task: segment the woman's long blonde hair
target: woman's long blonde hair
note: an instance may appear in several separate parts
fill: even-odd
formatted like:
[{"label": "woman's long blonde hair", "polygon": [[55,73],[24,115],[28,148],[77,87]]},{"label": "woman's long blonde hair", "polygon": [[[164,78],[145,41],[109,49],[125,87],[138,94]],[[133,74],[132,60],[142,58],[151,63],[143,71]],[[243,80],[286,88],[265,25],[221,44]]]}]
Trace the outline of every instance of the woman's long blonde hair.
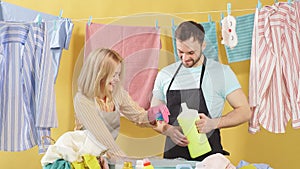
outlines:
[{"label": "woman's long blonde hair", "polygon": [[[112,95],[111,91],[109,91],[107,87],[110,81],[113,77],[116,69],[118,65],[122,63],[122,58],[116,51],[109,49],[104,48],[100,48],[93,51],[89,54],[85,62],[84,63],[79,76],[78,81],[78,87],[79,91],[88,97],[91,98],[97,97],[102,98],[105,96],[109,99],[112,100]],[[119,83],[116,87],[117,89],[118,87]],[[122,69],[121,72],[123,72]]]}]

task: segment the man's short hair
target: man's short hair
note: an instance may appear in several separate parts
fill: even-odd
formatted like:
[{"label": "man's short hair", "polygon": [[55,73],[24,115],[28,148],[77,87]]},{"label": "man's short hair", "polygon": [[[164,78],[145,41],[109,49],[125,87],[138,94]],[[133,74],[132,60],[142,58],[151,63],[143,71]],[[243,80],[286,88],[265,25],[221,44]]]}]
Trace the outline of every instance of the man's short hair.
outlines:
[{"label": "man's short hair", "polygon": [[184,21],[186,22],[182,22],[177,28],[175,32],[175,38],[181,41],[185,41],[193,37],[195,41],[196,40],[201,44],[203,43],[205,35],[205,31],[202,25],[197,23],[193,21]]}]

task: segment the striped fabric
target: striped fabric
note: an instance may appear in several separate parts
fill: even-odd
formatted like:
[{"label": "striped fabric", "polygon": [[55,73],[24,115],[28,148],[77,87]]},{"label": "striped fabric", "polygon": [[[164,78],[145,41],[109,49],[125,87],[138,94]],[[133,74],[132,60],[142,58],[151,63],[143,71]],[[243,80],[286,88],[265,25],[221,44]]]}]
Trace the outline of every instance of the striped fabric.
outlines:
[{"label": "striped fabric", "polygon": [[292,118],[292,126],[295,128],[299,128],[300,114],[300,108],[297,102],[299,79],[299,68],[299,49],[299,32],[297,32],[297,21],[300,19],[296,17],[295,5],[290,6],[286,3],[277,3],[272,6],[267,6],[256,12],[254,32],[251,57],[250,74],[250,78],[249,101],[253,111],[253,116],[250,123],[249,130],[250,132],[254,133],[258,131],[260,125],[270,132],[279,133],[284,133],[288,121]]},{"label": "striped fabric", "polygon": [[[116,158],[124,158],[126,155],[120,148],[115,141],[119,131],[120,122],[119,119],[121,113],[129,120],[138,125],[142,127],[151,127],[151,125],[149,124],[147,112],[136,103],[131,98],[128,93],[122,88],[114,97],[114,101],[116,108],[115,112],[104,112],[100,110],[96,102],[92,99],[88,98],[78,91],[74,99],[74,107],[76,114],[77,119],[83,124],[85,129],[89,130],[96,138],[98,141],[109,149],[108,153]],[[105,114],[109,114],[113,113],[114,117],[110,115],[103,115]],[[115,118],[112,120],[106,120],[109,118]]]},{"label": "striped fabric", "polygon": [[238,62],[240,61],[249,60],[251,55],[252,35],[253,30],[254,14],[249,14],[245,15],[236,17],[236,31],[238,38],[238,44],[232,49],[231,49],[227,46],[225,46],[226,53],[228,60],[229,63]]},{"label": "striped fabric", "polygon": [[98,115],[98,112],[97,107],[94,101],[89,99],[82,94],[78,92],[74,98],[74,107],[76,114],[77,119],[83,124],[85,128],[93,134],[99,142],[108,148],[113,154],[117,154],[121,156],[125,156],[125,154],[116,143],[113,136],[112,135],[106,126],[104,122],[101,117],[101,116]]},{"label": "striped fabric", "polygon": [[[0,150],[9,151],[21,151],[29,149],[38,144],[41,152],[44,150],[41,144],[41,138],[45,135],[50,136],[50,127],[57,127],[54,97],[54,79],[51,63],[49,62],[52,58],[48,57],[49,50],[44,50],[47,45],[46,40],[44,23],[36,24],[28,24],[6,23],[1,22],[0,25],[0,41],[1,45],[0,70],[1,76],[0,87]],[[50,144],[49,141],[45,141],[45,147]]]},{"label": "striped fabric", "polygon": [[[294,59],[293,63],[294,63],[296,68],[296,72],[298,72],[298,76],[296,75],[294,76],[298,77],[298,80],[296,82],[296,86],[298,86],[297,95],[297,103],[296,103],[300,108],[300,51],[298,50],[299,53],[296,53],[296,57],[294,57]],[[295,8],[296,18],[300,19],[300,2],[299,0],[294,2],[295,4]],[[299,19],[296,23],[297,28],[296,32],[298,32],[298,38],[300,44],[300,24]],[[293,123],[294,126],[297,127],[299,126],[300,120],[294,120]],[[296,48],[294,49],[299,49],[299,46]],[[293,119],[296,119],[294,116]]]},{"label": "striped fabric", "polygon": [[205,56],[208,58],[215,59],[213,60],[218,61],[218,44],[216,32],[216,23],[214,22],[203,22],[205,23],[201,23],[204,28],[205,32],[205,37],[206,47],[204,51]]},{"label": "striped fabric", "polygon": [[32,22],[36,17],[39,14],[45,23],[46,30],[47,30],[49,44],[47,47],[51,49],[53,61],[52,61],[54,68],[54,75],[56,80],[60,64],[61,57],[63,49],[68,49],[73,28],[73,24],[70,19],[64,18],[60,18],[57,16],[51,15],[38,11],[16,5],[9,3],[1,1],[1,11],[2,17],[0,14],[0,20],[3,21],[26,22]]},{"label": "striped fabric", "polygon": [[[205,56],[208,58],[213,59],[216,61],[218,61],[218,44],[216,30],[216,23],[211,21],[209,22],[204,22],[200,24],[204,27],[205,33],[205,37],[206,47],[204,51]],[[177,27],[178,26],[174,25],[172,27],[172,39],[173,49],[174,53],[175,61],[179,61],[180,60],[178,56],[177,51],[175,35],[175,31]]]}]

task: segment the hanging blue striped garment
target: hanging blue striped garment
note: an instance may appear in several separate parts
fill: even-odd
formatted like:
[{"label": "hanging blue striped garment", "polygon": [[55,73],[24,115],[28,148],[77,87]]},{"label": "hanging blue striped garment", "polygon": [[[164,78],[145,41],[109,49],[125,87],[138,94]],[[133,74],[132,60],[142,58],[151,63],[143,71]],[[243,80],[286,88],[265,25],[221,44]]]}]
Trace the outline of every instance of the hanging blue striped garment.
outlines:
[{"label": "hanging blue striped garment", "polygon": [[215,59],[213,60],[218,61],[218,44],[216,30],[216,23],[211,21],[212,22],[205,22],[201,23],[204,28],[205,32],[205,37],[206,47],[204,51],[203,50],[204,55],[208,58]]},{"label": "hanging blue striped garment", "polygon": [[228,63],[238,62],[242,61],[249,60],[251,55],[252,37],[254,21],[254,14],[249,14],[245,15],[236,17],[236,31],[238,38],[238,44],[232,49],[228,48],[230,47],[225,46],[226,54],[228,59]]},{"label": "hanging blue striped garment", "polygon": [[41,12],[26,8],[16,5],[1,1],[0,18],[1,21],[27,22],[32,22],[36,18],[39,13],[43,21],[45,21],[45,26],[47,31],[49,44],[47,47],[51,49],[53,61],[52,61],[54,68],[55,73],[54,74],[56,80],[58,73],[62,53],[63,49],[68,49],[70,43],[70,39],[72,35],[73,27],[74,26],[70,19],[66,18],[60,18],[57,16],[51,15]]},{"label": "hanging blue striped garment", "polygon": [[[44,23],[38,23],[25,24],[17,23],[9,23],[1,22],[0,25],[0,74],[0,130],[0,150],[7,151],[21,151],[29,149],[38,144],[40,149],[39,152],[43,152],[42,140],[42,136],[50,136],[50,128],[57,126],[54,95],[54,79],[50,51],[47,47],[47,37],[45,33],[45,27]],[[45,140],[45,149],[50,144],[48,140]]]}]

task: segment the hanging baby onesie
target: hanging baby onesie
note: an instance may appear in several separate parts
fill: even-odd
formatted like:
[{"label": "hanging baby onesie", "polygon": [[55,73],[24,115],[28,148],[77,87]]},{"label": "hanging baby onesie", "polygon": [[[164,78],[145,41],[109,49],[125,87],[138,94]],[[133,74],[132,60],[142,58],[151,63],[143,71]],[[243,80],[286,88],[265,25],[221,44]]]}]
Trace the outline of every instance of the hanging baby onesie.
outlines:
[{"label": "hanging baby onesie", "polygon": [[86,58],[90,52],[98,48],[108,48],[112,49],[116,51],[124,58],[125,70],[124,89],[128,91],[133,100],[139,103],[140,106],[146,109],[150,108],[150,104],[154,82],[158,71],[158,63],[160,48],[160,37],[159,30],[154,27],[125,26],[115,25],[108,25],[98,24],[92,23],[91,25],[86,27],[86,42],[85,46],[84,57]]},{"label": "hanging baby onesie", "polygon": [[221,44],[223,44],[231,49],[232,49],[236,46],[238,42],[238,38],[236,32],[236,20],[233,16],[229,15],[227,16],[221,20],[221,24],[222,28],[221,33],[222,31],[222,37]]}]

